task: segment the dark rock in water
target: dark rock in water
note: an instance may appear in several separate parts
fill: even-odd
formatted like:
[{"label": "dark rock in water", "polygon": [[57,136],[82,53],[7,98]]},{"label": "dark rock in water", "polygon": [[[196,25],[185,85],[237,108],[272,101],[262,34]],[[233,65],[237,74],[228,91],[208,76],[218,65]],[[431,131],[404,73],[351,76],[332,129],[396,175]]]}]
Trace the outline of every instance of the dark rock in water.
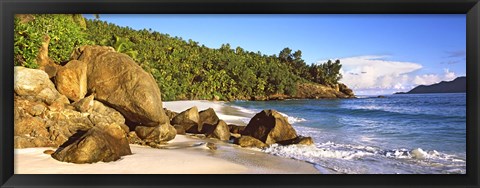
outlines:
[{"label": "dark rock in water", "polygon": [[386,98],[386,97],[382,95],[378,95],[380,96],[377,96],[377,98]]},{"label": "dark rock in water", "polygon": [[186,133],[185,128],[183,126],[179,125],[173,125],[173,126],[176,130],[176,134],[185,135]]},{"label": "dark rock in water", "polygon": [[183,126],[186,131],[186,132],[191,133],[198,134],[199,132],[198,128],[199,122],[199,114],[198,109],[195,105],[194,107],[188,109],[182,112],[173,118],[171,122],[174,125],[179,125]]},{"label": "dark rock in water", "polygon": [[310,137],[309,137],[297,136],[299,137],[289,140],[277,142],[278,144],[283,145],[299,144],[302,145],[313,145],[314,143],[312,138]]},{"label": "dark rock in water", "polygon": [[111,124],[99,124],[89,130],[79,138],[63,148],[61,146],[52,156],[53,158],[60,161],[82,164],[83,163],[93,163],[101,161],[106,162],[115,161],[121,158],[121,156],[132,154],[129,145],[125,132],[122,129],[118,124],[113,123]]},{"label": "dark rock in water", "polygon": [[235,138],[234,140],[234,144],[237,144],[243,147],[254,147],[263,149],[264,148],[268,147],[268,145],[257,139],[253,137],[249,136],[242,136],[239,138]]},{"label": "dark rock in water", "polygon": [[60,93],[64,95],[73,101],[78,101],[83,98],[84,98],[87,93],[87,64],[84,62],[76,60],[72,60],[58,70],[55,79],[57,89]]},{"label": "dark rock in water", "polygon": [[56,151],[52,150],[46,150],[42,153],[49,155],[51,155]]},{"label": "dark rock in water", "polygon": [[178,113],[173,111],[167,110],[169,109],[164,108],[164,110],[166,114],[170,121],[176,116],[178,115]]},{"label": "dark rock in water", "polygon": [[135,131],[138,137],[144,141],[145,142],[159,143],[163,143],[173,139],[175,138],[177,132],[175,128],[166,122],[165,124],[160,125],[155,127],[145,126],[136,126]]},{"label": "dark rock in water", "polygon": [[264,110],[254,116],[250,121],[243,132],[243,135],[251,136],[269,145],[282,141],[290,140],[296,138],[297,136],[296,132],[293,127],[289,124],[287,119],[275,110]]},{"label": "dark rock in water", "polygon": [[[202,129],[203,124],[216,125],[218,124],[219,120],[219,119],[215,112],[212,108],[209,108],[205,110],[199,112],[199,125],[198,130],[201,131]],[[203,131],[202,133],[204,133]]]},{"label": "dark rock in water", "polygon": [[222,120],[220,120],[216,125],[206,124],[204,124],[203,128],[201,131],[201,133],[206,135],[207,137],[216,138],[224,141],[229,140],[230,136],[229,128],[228,127],[226,123]]},{"label": "dark rock in water", "polygon": [[112,47],[96,46],[80,46],[72,55],[72,59],[86,62],[88,67],[87,72],[87,87],[90,92],[95,93],[95,98],[100,101],[104,102],[108,105],[121,112],[124,117],[130,121],[146,126],[155,127],[162,124],[168,123],[169,120],[164,111],[162,106],[160,90],[153,76],[146,72],[131,58],[127,55],[116,52]]},{"label": "dark rock in water", "polygon": [[231,124],[228,125],[228,126],[231,133],[238,134],[243,134],[241,133],[245,130],[246,126],[242,126]]}]

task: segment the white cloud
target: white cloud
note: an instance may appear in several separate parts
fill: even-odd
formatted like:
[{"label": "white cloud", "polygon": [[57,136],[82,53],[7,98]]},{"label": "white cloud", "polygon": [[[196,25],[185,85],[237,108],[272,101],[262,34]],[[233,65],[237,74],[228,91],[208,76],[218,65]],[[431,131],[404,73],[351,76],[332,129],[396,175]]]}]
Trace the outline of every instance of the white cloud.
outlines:
[{"label": "white cloud", "polygon": [[444,69],[445,74],[444,76],[445,80],[444,78],[445,81],[449,81],[453,80],[457,77],[455,73],[454,72],[450,72],[449,69]]},{"label": "white cloud", "polygon": [[400,88],[405,87],[404,85],[408,81],[408,77],[403,76],[406,74],[421,69],[422,65],[410,62],[391,61],[383,59],[387,56],[356,56],[358,57],[339,58],[342,64],[342,68],[341,72],[343,76],[341,81],[354,89],[391,89],[395,87]]},{"label": "white cloud", "polygon": [[441,81],[441,77],[440,79],[439,75],[433,74],[427,74],[423,75],[418,75],[414,77],[413,82],[416,85],[428,85],[439,82]]},{"label": "white cloud", "polygon": [[[416,75],[415,71],[422,69],[422,65],[413,62],[393,61],[384,59],[388,56],[357,56],[355,57],[339,58],[342,65],[340,72],[344,77],[340,80],[359,94],[366,93],[376,94],[384,92],[392,93],[398,91],[407,91],[418,85],[428,85],[440,82],[441,81],[449,81],[454,79],[458,76],[454,72],[450,72],[449,69],[444,69],[444,74],[430,74]],[[320,61],[319,63],[327,62],[325,61]]]},{"label": "white cloud", "polygon": [[413,83],[416,85],[429,85],[437,83],[443,81],[451,81],[455,79],[457,77],[455,73],[454,72],[450,72],[449,69],[444,69],[444,73],[443,75],[433,74],[418,75],[414,77]]}]

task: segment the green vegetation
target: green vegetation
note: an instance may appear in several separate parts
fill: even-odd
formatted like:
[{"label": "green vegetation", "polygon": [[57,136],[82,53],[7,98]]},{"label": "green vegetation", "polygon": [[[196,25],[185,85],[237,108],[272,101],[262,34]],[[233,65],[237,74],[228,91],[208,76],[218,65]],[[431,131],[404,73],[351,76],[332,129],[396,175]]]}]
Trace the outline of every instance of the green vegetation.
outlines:
[{"label": "green vegetation", "polygon": [[[15,54],[22,56],[15,64],[30,67],[35,64],[35,55],[38,51],[40,37],[48,33],[52,39],[49,49],[49,55],[55,62],[60,63],[67,61],[68,57],[75,47],[82,44],[95,44],[115,47],[116,51],[124,53],[130,56],[145,70],[154,76],[162,92],[162,100],[199,99],[207,99],[218,98],[222,100],[245,99],[250,99],[254,97],[263,97],[277,94],[294,95],[298,83],[314,82],[332,86],[337,83],[341,76],[339,72],[341,65],[338,59],[334,64],[330,61],[320,65],[307,65],[301,57],[303,53],[299,50],[292,53],[292,49],[286,48],[277,55],[265,55],[260,52],[250,52],[238,47],[234,49],[227,43],[216,49],[209,48],[194,41],[171,36],[147,29],[137,30],[127,27],[122,27],[96,19],[92,20],[86,20],[66,15],[36,15],[37,20],[23,24],[19,24],[19,20],[15,20]],[[42,26],[46,23],[51,23],[48,27]],[[63,43],[59,41],[68,41]]]},{"label": "green vegetation", "polygon": [[85,28],[85,20],[81,15],[61,14],[45,14],[41,15],[36,15],[30,18],[31,20],[21,23],[22,19],[18,17],[15,17],[14,24],[14,64],[36,69],[38,66],[36,58],[44,36],[48,34],[51,39],[49,45],[49,56],[54,62],[59,64],[67,62],[73,50],[80,45],[89,44],[94,44],[86,39],[87,33],[84,32]]}]

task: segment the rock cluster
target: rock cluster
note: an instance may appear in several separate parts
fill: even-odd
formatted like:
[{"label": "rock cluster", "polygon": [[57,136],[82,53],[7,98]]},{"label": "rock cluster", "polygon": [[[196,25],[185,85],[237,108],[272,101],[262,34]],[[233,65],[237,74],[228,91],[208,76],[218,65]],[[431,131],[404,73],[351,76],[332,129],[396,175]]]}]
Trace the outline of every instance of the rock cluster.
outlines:
[{"label": "rock cluster", "polygon": [[202,134],[210,138],[215,138],[221,140],[233,140],[233,143],[245,147],[251,147],[264,148],[270,145],[275,144],[287,145],[294,144],[312,145],[314,140],[310,137],[299,136],[285,117],[275,110],[264,110],[257,114],[252,118],[247,126],[240,126],[231,124],[227,125],[224,121],[219,119],[214,110],[211,108],[199,112],[196,106],[179,113],[173,117],[171,123],[177,131],[177,134],[184,134],[188,133],[193,134]]},{"label": "rock cluster", "polygon": [[51,156],[58,160],[75,163],[90,163],[102,161],[106,162],[117,160],[122,156],[131,154],[129,145],[130,135],[137,135],[139,142],[147,143],[152,142],[158,143],[170,141],[175,137],[176,131],[162,107],[161,94],[157,84],[153,77],[136,64],[129,56],[115,52],[111,47],[91,46],[81,46],[72,55],[72,60],[63,66],[59,66],[55,74],[49,75],[44,70],[19,67],[14,67],[14,133],[14,142],[15,148],[39,147],[59,147]]}]

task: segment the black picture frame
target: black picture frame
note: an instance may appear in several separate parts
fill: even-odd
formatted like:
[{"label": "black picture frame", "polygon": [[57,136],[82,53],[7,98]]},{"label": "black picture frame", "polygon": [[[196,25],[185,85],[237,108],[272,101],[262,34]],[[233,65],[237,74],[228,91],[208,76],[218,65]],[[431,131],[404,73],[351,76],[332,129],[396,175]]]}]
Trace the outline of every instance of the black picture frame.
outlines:
[{"label": "black picture frame", "polygon": [[[124,0],[106,1],[84,0],[65,1],[57,0],[2,0],[0,5],[1,23],[1,53],[0,117],[1,121],[0,130],[0,186],[5,187],[28,187],[32,186],[45,187],[88,187],[150,187],[154,186],[175,187],[247,187],[368,187],[377,186],[408,187],[479,187],[479,145],[480,141],[478,115],[479,99],[479,66],[480,5],[479,0],[295,0],[162,0],[142,0],[138,1]],[[463,175],[227,175],[223,174],[213,175],[74,175],[13,175],[13,77],[13,15],[21,13],[72,13],[95,14],[128,13],[201,14],[205,13],[214,14],[330,14],[334,13],[347,14],[466,14],[467,28],[467,59],[467,174]]]}]

